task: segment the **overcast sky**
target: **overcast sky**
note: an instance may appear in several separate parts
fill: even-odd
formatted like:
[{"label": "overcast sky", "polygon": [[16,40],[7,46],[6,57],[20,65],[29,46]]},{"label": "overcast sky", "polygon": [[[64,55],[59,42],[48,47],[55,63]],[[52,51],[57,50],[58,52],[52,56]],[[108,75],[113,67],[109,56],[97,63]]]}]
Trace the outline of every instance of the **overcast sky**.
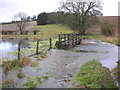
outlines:
[{"label": "overcast sky", "polygon": [[[30,16],[37,15],[40,13],[45,12],[52,12],[57,11],[57,9],[59,5],[59,2],[62,0],[0,0],[0,22],[7,22],[11,21],[13,16],[19,12],[24,12],[28,15]],[[118,1],[120,1],[120,0],[104,0],[103,3],[104,3],[103,6],[103,15],[106,16],[118,16]]]}]

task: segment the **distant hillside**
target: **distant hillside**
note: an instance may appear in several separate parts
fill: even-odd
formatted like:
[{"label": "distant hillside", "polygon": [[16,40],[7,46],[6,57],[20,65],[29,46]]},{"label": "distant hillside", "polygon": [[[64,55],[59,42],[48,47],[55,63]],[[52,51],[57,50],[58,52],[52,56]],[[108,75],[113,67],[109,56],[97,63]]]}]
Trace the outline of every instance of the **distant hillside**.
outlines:
[{"label": "distant hillside", "polygon": [[[108,21],[113,24],[115,24],[115,29],[114,27],[115,33],[115,35],[118,35],[118,18],[120,17],[116,16],[100,16],[98,17],[99,21],[104,21],[102,20]],[[14,31],[18,30],[18,29],[15,24],[3,24],[2,26],[2,30],[5,31]],[[99,33],[100,35],[101,31],[100,25],[95,25],[91,27],[86,31],[88,32],[90,32]],[[31,30],[31,29],[36,27],[37,25],[38,24],[34,21],[32,22],[28,22],[26,27],[25,30]]]},{"label": "distant hillside", "polygon": [[[115,35],[118,35],[118,18],[120,18],[119,16],[100,16],[98,17],[99,21],[107,21],[115,25],[114,29],[115,31]],[[91,32],[99,33],[100,35],[101,31],[100,25],[95,25],[93,26],[86,31]]]},{"label": "distant hillside", "polygon": [[[18,29],[15,23],[11,24],[3,24],[2,27],[2,31],[17,31]],[[25,32],[27,30],[31,30],[33,28],[37,26],[37,25],[36,21],[31,21],[33,22],[28,22],[26,23]]]}]

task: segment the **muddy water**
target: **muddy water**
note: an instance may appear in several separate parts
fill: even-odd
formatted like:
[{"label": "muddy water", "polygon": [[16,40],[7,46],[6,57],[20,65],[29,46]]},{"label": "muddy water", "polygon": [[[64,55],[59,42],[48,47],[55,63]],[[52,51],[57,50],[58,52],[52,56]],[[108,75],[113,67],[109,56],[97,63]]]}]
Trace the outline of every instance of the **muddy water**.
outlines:
[{"label": "muddy water", "polygon": [[[41,61],[37,61],[36,58],[32,57],[31,56],[31,60],[39,63],[39,67],[35,67],[35,68],[28,66],[27,65],[24,69],[23,67],[22,73],[24,73],[26,77],[22,78],[24,79],[19,79],[16,77],[18,73],[18,72],[10,71],[6,77],[3,72],[2,76],[3,80],[12,78],[15,80],[15,84],[14,87],[24,87],[23,84],[26,80],[27,77],[32,77],[48,75],[49,77],[49,79],[47,80],[41,85],[38,84],[37,87],[42,88],[61,88],[74,87],[74,85],[72,85],[73,78],[79,70],[81,66],[87,62],[92,60],[96,60],[102,63],[102,65],[110,69],[111,70],[117,65],[116,63],[118,60],[118,47],[115,45],[107,43],[102,42],[99,40],[90,39],[86,39],[81,42],[84,44],[76,46],[73,50],[69,51],[53,49],[49,51],[48,58],[46,58]],[[77,50],[77,52],[74,51]]]}]

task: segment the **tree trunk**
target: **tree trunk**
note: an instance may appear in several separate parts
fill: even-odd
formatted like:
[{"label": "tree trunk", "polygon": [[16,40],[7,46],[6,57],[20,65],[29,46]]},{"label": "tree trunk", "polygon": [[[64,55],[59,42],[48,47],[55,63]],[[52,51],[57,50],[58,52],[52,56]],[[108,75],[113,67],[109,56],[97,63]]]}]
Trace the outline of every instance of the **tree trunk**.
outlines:
[{"label": "tree trunk", "polygon": [[20,35],[24,34],[23,33],[21,29],[20,31]]}]

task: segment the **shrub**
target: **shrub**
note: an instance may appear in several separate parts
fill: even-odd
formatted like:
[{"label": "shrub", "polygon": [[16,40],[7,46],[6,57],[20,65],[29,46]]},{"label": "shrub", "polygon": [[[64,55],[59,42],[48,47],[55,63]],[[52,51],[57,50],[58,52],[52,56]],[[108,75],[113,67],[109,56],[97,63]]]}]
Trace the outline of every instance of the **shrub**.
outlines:
[{"label": "shrub", "polygon": [[101,29],[101,33],[106,36],[112,36],[114,34],[114,30],[113,29],[115,25],[110,23],[106,21],[104,21],[100,23]]},{"label": "shrub", "polygon": [[44,13],[39,14],[37,18],[37,24],[40,25],[46,25],[47,24],[48,16],[47,18],[47,13],[43,12]]}]

